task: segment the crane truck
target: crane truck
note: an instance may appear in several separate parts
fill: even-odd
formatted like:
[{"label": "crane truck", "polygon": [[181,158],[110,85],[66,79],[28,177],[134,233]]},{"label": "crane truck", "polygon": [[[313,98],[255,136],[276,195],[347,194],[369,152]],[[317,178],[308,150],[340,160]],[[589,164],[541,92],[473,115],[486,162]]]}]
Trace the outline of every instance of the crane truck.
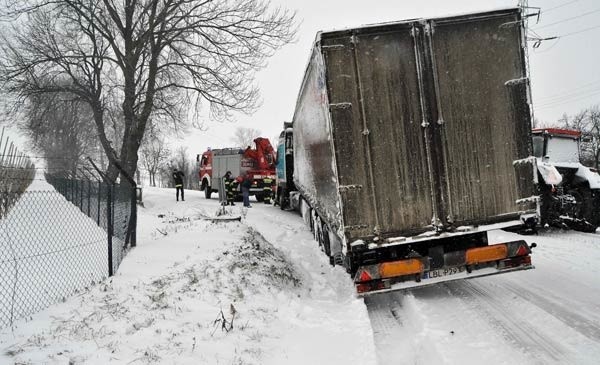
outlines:
[{"label": "crane truck", "polygon": [[[272,185],[275,180],[275,152],[271,144],[267,138],[260,137],[253,140],[256,148],[234,148],[208,149],[201,155],[197,155],[196,159],[199,164],[199,181],[200,189],[204,191],[206,199],[210,199],[213,192],[218,192],[219,186],[218,180],[223,177],[227,171],[231,172],[233,178],[238,178],[247,174],[252,181],[252,185],[250,189],[250,195],[254,195],[257,201],[263,201],[266,183]],[[241,194],[240,186],[236,186],[236,196]]]},{"label": "crane truck", "polygon": [[531,122],[523,15],[520,9],[512,8],[480,13],[431,19],[415,19],[336,31],[318,33],[300,89],[292,122],[281,133],[278,148],[277,198],[282,208],[298,207],[322,249],[333,265],[342,265],[353,278],[357,292],[361,295],[532,268],[531,246],[525,241],[491,242],[487,234],[492,229],[523,227],[537,224],[537,207],[535,199],[526,199],[535,195],[535,161],[531,157]]}]

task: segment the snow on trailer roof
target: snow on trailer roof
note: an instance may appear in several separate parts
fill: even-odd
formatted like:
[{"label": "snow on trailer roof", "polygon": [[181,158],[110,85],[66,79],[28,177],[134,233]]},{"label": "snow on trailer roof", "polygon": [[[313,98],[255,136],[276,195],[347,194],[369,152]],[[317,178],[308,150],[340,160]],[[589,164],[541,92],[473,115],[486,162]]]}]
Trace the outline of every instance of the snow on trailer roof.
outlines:
[{"label": "snow on trailer roof", "polygon": [[511,11],[520,11],[520,8],[516,7],[500,7],[483,11],[459,13],[433,17],[422,17],[405,19],[394,21],[360,25],[353,27],[348,27],[336,29],[324,30],[317,32],[316,38],[314,43],[318,45],[323,35],[329,36],[327,35],[341,34],[349,32],[364,31],[362,30],[372,31],[381,28],[385,28],[408,24],[416,22],[422,22],[431,20],[433,21],[444,22],[468,18],[466,17],[471,17],[474,19],[481,17],[486,17],[494,13],[501,13]]},{"label": "snow on trailer roof", "polygon": [[564,129],[560,128],[537,128],[532,130],[533,135],[534,134],[545,134],[556,135],[572,137],[578,138],[581,137],[581,132],[577,130]]}]

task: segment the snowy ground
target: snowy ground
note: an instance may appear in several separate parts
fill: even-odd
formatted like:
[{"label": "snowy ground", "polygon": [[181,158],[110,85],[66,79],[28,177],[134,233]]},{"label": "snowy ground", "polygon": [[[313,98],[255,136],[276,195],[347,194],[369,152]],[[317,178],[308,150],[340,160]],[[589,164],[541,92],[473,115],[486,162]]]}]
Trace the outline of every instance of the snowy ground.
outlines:
[{"label": "snowy ground", "polygon": [[[525,239],[539,243],[532,256],[537,269],[439,285],[400,293],[389,293],[356,299],[349,277],[340,269],[330,267],[298,215],[257,203],[248,211],[236,206],[231,212],[242,216],[241,222],[213,222],[202,218],[214,215],[218,208],[216,199],[206,200],[197,192],[186,192],[187,201],[176,203],[172,190],[144,189],[145,208],[140,209],[139,247],[129,253],[115,277],[89,291],[41,313],[0,334],[0,363],[39,364],[107,364],[376,364],[596,364],[600,353],[600,234],[554,231]],[[499,231],[491,233],[493,243],[524,237]],[[233,328],[227,333],[223,320],[227,328],[233,318]]]},{"label": "snowy ground", "polygon": [[198,192],[186,191],[187,201],[176,203],[172,190],[144,189],[145,208],[140,209],[138,247],[129,253],[115,277],[59,305],[54,306],[0,333],[0,363],[29,364],[148,364],[152,363],[185,364],[376,364],[374,341],[366,308],[361,300],[354,297],[351,282],[341,270],[331,268],[297,215],[258,203],[246,211],[237,206],[232,209],[233,214],[243,215],[241,222],[213,222],[202,218],[214,215],[218,208],[217,200],[205,200]]}]

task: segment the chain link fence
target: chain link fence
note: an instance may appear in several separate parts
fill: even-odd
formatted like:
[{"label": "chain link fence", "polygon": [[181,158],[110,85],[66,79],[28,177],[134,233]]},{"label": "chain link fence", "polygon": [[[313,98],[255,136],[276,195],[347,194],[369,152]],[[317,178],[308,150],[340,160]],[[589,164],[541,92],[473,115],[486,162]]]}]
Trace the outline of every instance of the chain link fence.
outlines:
[{"label": "chain link fence", "polygon": [[137,208],[135,201],[136,188],[127,182],[123,184],[111,184],[101,181],[82,179],[72,179],[46,174],[45,178],[34,182],[28,190],[18,196],[11,196],[11,192],[0,192],[0,196],[4,196],[15,203],[6,216],[0,219],[0,328],[11,326],[17,319],[26,317],[95,284],[116,272],[130,246],[134,246],[136,238]]},{"label": "chain link fence", "polygon": [[0,196],[0,219],[6,216],[11,208],[33,180],[35,173],[35,167],[28,156],[19,151],[15,145],[10,140],[7,135],[5,139],[5,129],[3,126],[0,136],[0,192],[4,192]]}]

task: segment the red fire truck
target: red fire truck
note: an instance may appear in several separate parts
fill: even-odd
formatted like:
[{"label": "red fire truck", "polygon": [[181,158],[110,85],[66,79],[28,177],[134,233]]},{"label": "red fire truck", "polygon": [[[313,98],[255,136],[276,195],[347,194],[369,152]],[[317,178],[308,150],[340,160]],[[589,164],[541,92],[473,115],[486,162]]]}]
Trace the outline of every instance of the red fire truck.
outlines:
[{"label": "red fire truck", "polygon": [[[264,197],[264,179],[270,179],[273,190],[275,182],[275,152],[268,139],[261,137],[254,139],[255,148],[247,147],[246,149],[236,148],[209,149],[202,154],[197,156],[197,160],[200,164],[199,177],[200,187],[205,193],[205,198],[210,199],[212,192],[218,192],[219,186],[219,179],[223,177],[227,171],[231,172],[233,178],[241,177],[245,174],[249,174],[253,182],[252,186],[250,190],[250,195],[254,195],[258,201],[263,201]],[[241,194],[239,184],[237,188],[239,194]]]}]

